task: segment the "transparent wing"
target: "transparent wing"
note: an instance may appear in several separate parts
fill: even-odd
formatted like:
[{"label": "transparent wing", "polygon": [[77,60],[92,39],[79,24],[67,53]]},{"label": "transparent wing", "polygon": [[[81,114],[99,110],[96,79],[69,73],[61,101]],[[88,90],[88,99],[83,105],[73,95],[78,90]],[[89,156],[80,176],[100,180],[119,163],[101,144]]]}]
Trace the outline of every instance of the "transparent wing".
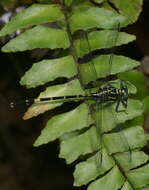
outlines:
[{"label": "transparent wing", "polygon": [[[120,23],[117,21],[115,25],[115,34],[112,41],[112,45],[113,49],[110,55],[109,60],[109,68],[108,68],[106,76],[109,76],[111,73],[112,65],[114,54],[115,50],[116,52],[116,47],[118,46],[116,46],[119,35],[120,29]],[[122,142],[125,147],[125,148],[128,152],[128,160],[131,161],[131,149],[127,140],[127,139],[123,133],[121,133],[121,137],[120,137]],[[110,113],[114,120],[115,126],[116,128],[117,122],[117,118],[114,116],[117,114],[113,113],[117,111],[115,110],[117,109],[113,110],[112,107],[110,107],[108,108]],[[112,83],[106,80],[104,81],[107,82],[103,85],[110,86],[111,86],[113,82]],[[120,81],[118,88],[121,88],[121,82],[123,81]],[[103,115],[103,111],[101,115],[102,119],[105,119]],[[116,107],[119,106],[119,102],[117,102],[116,105]],[[104,127],[105,126],[101,127],[104,128]],[[125,111],[124,109],[123,111]]]},{"label": "transparent wing", "polygon": [[107,75],[106,73],[107,76],[111,74],[112,64],[114,53],[116,49],[116,45],[118,38],[120,30],[120,23],[118,22],[116,22],[115,29],[115,33],[112,40],[112,47],[113,49],[110,55],[109,60],[109,67],[107,71]]},{"label": "transparent wing", "polygon": [[[87,59],[91,59],[92,61],[89,62],[88,67],[86,71],[86,74],[91,75],[92,80],[95,81],[97,80],[97,74],[96,69],[93,62],[92,58],[93,57],[92,53],[92,49],[91,49],[88,37],[88,32],[86,31],[81,31],[80,35],[80,49],[84,48],[84,44],[86,45],[86,49],[87,47],[89,53],[88,56],[84,56],[83,58],[79,60],[80,64],[85,62],[89,60]],[[96,130],[97,139],[99,139],[99,144],[98,151],[101,150],[101,138],[100,134],[99,119],[96,118],[98,118],[97,115],[98,111],[97,113],[98,106],[97,102],[93,102],[93,104],[87,101],[85,102],[88,104],[89,110],[89,114],[91,114],[95,122]],[[94,157],[95,160],[94,161],[97,169],[98,168],[100,167],[101,159],[101,152],[98,157]],[[89,88],[88,94],[89,93],[91,93],[91,87],[93,87],[93,86],[89,84],[86,86],[83,87],[85,88]],[[92,151],[95,152],[94,150],[94,146],[92,142],[92,139],[90,139],[90,144],[92,148]],[[83,45],[82,43],[83,40]],[[81,72],[80,73],[81,75]]]},{"label": "transparent wing", "polygon": [[[96,86],[100,86],[103,82],[108,81],[108,77],[111,73],[112,64],[113,58],[113,54],[116,48],[116,45],[118,45],[117,40],[119,36],[120,25],[119,22],[115,22],[117,23],[113,26],[113,29],[109,30],[110,31],[105,30],[105,37],[103,37],[104,33],[104,30],[98,31],[99,30],[91,31],[82,31],[80,40],[76,41],[76,46],[78,50],[78,45],[80,50],[81,51],[77,50],[78,57],[81,57],[79,62],[84,63],[80,66],[80,71],[82,67],[82,72],[86,73],[83,75],[82,74],[83,81],[86,86],[87,83],[87,88],[89,87]],[[100,66],[97,66],[97,63],[96,58],[103,54],[106,54],[108,59],[106,59],[108,63],[104,63],[103,67],[99,62]],[[99,45],[97,45],[96,41],[96,37],[97,39]],[[82,65],[85,65],[85,72],[84,72],[84,68]],[[103,70],[103,73],[101,77],[101,74],[101,70]],[[102,37],[100,39],[100,35],[101,33]],[[97,71],[96,72],[96,67],[98,67]],[[85,74],[89,75],[88,76],[84,76]],[[80,44],[80,45],[77,44],[81,43]],[[83,78],[88,78],[86,79]]]},{"label": "transparent wing", "polygon": [[[94,161],[97,169],[100,168],[100,167],[102,163],[102,144],[101,127],[100,123],[101,125],[102,120],[99,116],[98,107],[99,109],[98,101],[91,104],[88,101],[87,103],[89,106],[89,112],[92,116],[95,122],[96,130],[97,139],[99,140],[99,145],[98,149],[99,153],[98,156],[94,157],[95,159]],[[85,31],[83,31],[81,35],[84,40],[82,40],[87,42],[85,43],[88,49],[89,54],[88,55],[91,60],[89,63],[88,67],[87,74],[91,75],[92,80],[95,81],[96,81],[98,77],[96,69],[94,65],[93,57],[92,52],[92,50],[89,41],[88,37],[88,33]],[[93,84],[89,84],[84,88],[90,88],[94,86]],[[84,46],[84,43],[82,47],[81,40],[80,41],[80,48],[81,50]],[[88,59],[86,56],[84,59]],[[91,143],[91,148],[92,146],[92,141]],[[85,61],[87,60],[82,60]]]},{"label": "transparent wing", "polygon": [[[104,128],[102,120],[105,119],[102,111],[98,111],[103,109],[103,104],[99,103],[99,101],[96,102],[90,105],[90,112],[93,116],[95,122],[97,134],[97,138],[99,139],[100,148],[99,146],[100,153],[98,157],[96,157],[95,164],[96,162],[96,167],[99,168],[102,166],[102,151],[104,147],[102,139],[102,135],[104,132],[103,128]],[[90,76],[91,74],[92,76],[93,81],[97,81],[98,77],[98,76],[94,63],[92,51],[89,41],[88,36],[88,32],[84,31],[83,39],[84,37],[86,41],[86,45],[88,48],[88,50],[91,61],[90,60],[87,74],[88,73],[90,72]],[[120,24],[118,21],[115,25],[115,34],[112,40],[110,35],[108,39],[107,40],[107,44],[110,43],[111,45],[111,47],[115,47],[116,45],[120,29]],[[113,50],[109,58],[109,63],[107,71],[106,76],[109,76],[111,73],[112,64],[114,51],[115,51],[115,48],[113,48]],[[123,136],[121,137],[122,141],[127,148],[127,150],[130,150],[130,148],[126,138],[124,137],[126,136]],[[107,79],[104,80],[106,81],[105,85],[108,85]],[[113,109],[112,112],[110,108],[109,109],[109,112],[113,113]],[[84,48],[82,47],[81,46],[81,39],[80,41],[80,48]],[[115,114],[111,114],[114,116],[112,117],[115,117]],[[104,46],[107,47],[108,47],[108,45]],[[117,120],[116,119],[116,118],[113,119]]]}]

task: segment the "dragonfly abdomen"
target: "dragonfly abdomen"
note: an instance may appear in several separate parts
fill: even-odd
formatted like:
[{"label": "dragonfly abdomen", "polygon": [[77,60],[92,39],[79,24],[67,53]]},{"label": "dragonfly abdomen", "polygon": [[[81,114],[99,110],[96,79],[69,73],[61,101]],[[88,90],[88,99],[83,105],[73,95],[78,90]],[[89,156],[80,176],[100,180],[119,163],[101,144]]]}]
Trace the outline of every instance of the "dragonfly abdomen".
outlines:
[{"label": "dragonfly abdomen", "polygon": [[97,97],[97,95],[96,94],[92,94],[86,95],[78,94],[80,95],[74,95],[62,96],[50,97],[40,98],[41,103],[42,102],[49,101],[56,101],[60,100],[64,101],[67,100],[65,101],[76,100],[91,99],[96,99]]},{"label": "dragonfly abdomen", "polygon": [[32,98],[17,102],[18,103],[12,102],[10,103],[10,107],[12,108],[24,105],[27,106],[28,106],[34,103],[43,103],[41,102],[50,103],[56,103],[61,101],[62,102],[74,101],[83,100],[94,100],[99,102],[97,103],[103,103],[109,101],[115,101],[119,99],[120,99],[121,101],[126,93],[126,97],[128,96],[127,93],[128,92],[125,92],[123,88],[116,88],[112,86],[110,87],[101,88],[97,93],[93,93],[82,95],[84,94],[74,95],[59,96],[51,97],[46,97],[35,99]]}]

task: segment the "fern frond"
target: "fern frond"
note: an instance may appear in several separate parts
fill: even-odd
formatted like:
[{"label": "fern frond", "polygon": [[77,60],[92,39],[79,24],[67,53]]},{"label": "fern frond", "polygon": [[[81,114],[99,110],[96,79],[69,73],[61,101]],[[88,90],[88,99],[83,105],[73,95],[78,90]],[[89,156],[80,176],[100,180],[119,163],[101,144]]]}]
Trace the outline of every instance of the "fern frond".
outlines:
[{"label": "fern frond", "polygon": [[[89,72],[89,67],[93,64],[97,73],[97,78],[102,78],[111,75],[119,75],[119,77],[127,80],[128,73],[140,63],[127,57],[118,55],[114,55],[110,73],[108,73],[108,62],[110,55],[101,55],[96,57],[92,57],[90,61],[79,64],[79,59],[92,51],[110,48],[117,46],[125,45],[135,40],[135,36],[122,32],[118,32],[118,38],[115,45],[112,40],[117,33],[116,28],[118,22],[121,28],[125,27],[136,20],[140,12],[142,0],[128,0],[124,1],[110,0],[108,1],[123,14],[119,14],[106,2],[102,2],[101,7],[97,7],[89,1],[77,0],[68,0],[55,4],[51,0],[49,4],[34,4],[16,15],[0,32],[0,36],[9,34],[19,29],[24,29],[23,33],[8,42],[2,49],[3,52],[15,52],[35,49],[36,48],[60,49],[61,53],[56,58],[43,60],[34,64],[25,74],[21,79],[20,83],[28,88],[33,88],[47,84],[55,79],[63,77],[67,78],[67,82],[60,84],[47,87],[45,91],[41,92],[36,102],[41,98],[49,97],[85,94],[87,93],[83,85],[92,82],[95,78],[94,74]],[[149,156],[140,150],[147,144],[147,139],[141,126],[140,117],[148,109],[143,107],[140,100],[129,99],[128,103],[127,114],[123,112],[115,113],[115,103],[106,105],[102,110],[98,110],[97,115],[102,113],[103,118],[102,129],[102,137],[104,145],[102,147],[98,138],[93,115],[89,110],[90,103],[82,102],[76,107],[70,111],[52,117],[47,123],[41,134],[35,141],[34,146],[37,146],[48,143],[56,139],[60,139],[60,152],[59,157],[65,159],[68,164],[73,162],[80,158],[83,160],[77,164],[74,173],[74,186],[87,185],[89,182],[88,190],[110,190],[116,190],[120,189],[125,190],[147,190],[149,186],[149,175],[148,171],[149,167],[148,162]],[[28,109],[23,118],[29,119],[63,104],[63,102],[34,104]],[[135,83],[129,76],[127,86],[130,94],[135,94],[137,90],[130,82]],[[82,37],[76,35],[81,30],[86,31],[88,38],[88,42]],[[97,163],[101,153],[98,149],[102,149],[102,162],[99,169]],[[129,146],[125,146],[126,143],[122,137],[124,135]],[[131,161],[128,153],[131,149]],[[91,48],[89,49],[87,43],[89,43]]]}]

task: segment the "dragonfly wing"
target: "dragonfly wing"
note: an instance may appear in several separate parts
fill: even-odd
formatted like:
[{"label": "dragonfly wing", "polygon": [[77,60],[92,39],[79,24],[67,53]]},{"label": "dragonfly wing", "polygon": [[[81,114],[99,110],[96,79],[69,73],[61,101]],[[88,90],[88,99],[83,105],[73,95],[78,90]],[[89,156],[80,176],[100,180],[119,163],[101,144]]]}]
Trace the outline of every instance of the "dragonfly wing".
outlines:
[{"label": "dragonfly wing", "polygon": [[[102,85],[103,81],[108,81],[108,77],[111,73],[113,57],[113,54],[116,48],[114,48],[118,43],[119,33],[120,27],[120,23],[118,22],[117,21],[115,25],[114,25],[112,30],[94,31],[81,31],[80,34],[81,36],[78,41],[77,39],[75,45],[77,49],[76,48],[76,52],[79,58],[79,62],[83,63],[84,64],[80,64],[80,73],[82,70],[82,81],[85,85],[87,84],[86,88],[96,86]],[[102,58],[99,64],[98,66],[97,63],[97,58],[98,60],[101,54],[109,55],[103,57],[105,57],[104,60],[106,60],[102,63],[105,65],[101,65]],[[95,44],[97,39],[99,45]],[[103,36],[104,34],[103,32],[105,32],[105,37]],[[102,77],[102,81],[96,79],[101,79]],[[103,79],[103,77],[107,77]],[[103,56],[103,55],[101,57],[101,59]],[[97,71],[96,68],[96,66],[97,67]]]},{"label": "dragonfly wing", "polygon": [[102,129],[103,125],[102,127],[103,116],[102,111],[98,112],[100,111],[98,110],[102,110],[102,103],[97,101],[95,104],[92,104],[92,108],[91,109],[92,115],[94,119],[96,127],[96,131],[97,137],[99,141],[100,147],[98,156],[95,157],[96,161],[95,159],[95,163],[98,170],[99,169],[102,167],[103,155],[103,151],[104,145],[103,147],[102,133]]},{"label": "dragonfly wing", "polygon": [[[88,52],[89,52],[87,56],[84,56],[84,57],[80,59],[80,65],[82,61],[83,63],[88,61],[88,59],[92,59],[90,60],[92,61],[88,62],[88,66],[86,70],[87,75],[90,75],[90,78],[93,80],[90,82],[95,81],[96,81],[98,77],[96,69],[94,65],[92,50],[90,44],[88,36],[88,31],[81,31],[80,47],[80,49],[83,49],[84,47],[84,43],[86,47],[87,50],[88,48]],[[84,87],[86,88],[91,87],[88,85],[86,86]]]},{"label": "dragonfly wing", "polygon": [[[102,135],[104,132],[104,124],[103,120],[105,119],[102,111],[98,111],[99,109],[101,110],[103,109],[103,105],[101,102],[97,101],[93,104],[94,105],[89,106],[90,112],[93,116],[95,122],[97,138],[99,139],[100,148],[99,146],[100,153],[98,159],[97,156],[95,162],[98,169],[101,165],[102,167],[102,150],[104,147],[102,139]],[[88,34],[85,30],[84,35],[84,37],[86,41],[86,45],[88,49],[89,55],[91,60],[89,64],[88,71],[87,73],[91,75],[92,75],[92,77],[93,81],[97,81],[98,77],[98,75],[92,58],[93,58],[92,50],[90,44],[88,36]],[[109,47],[108,43],[109,44],[110,42],[112,48],[116,46],[120,28],[120,24],[118,21],[115,25],[114,35],[114,39],[113,37],[112,40],[110,35],[108,40],[107,38],[107,45],[104,47]],[[111,53],[109,59],[109,63],[107,71],[106,76],[108,76],[112,73],[111,72],[113,57],[113,53]],[[131,151],[128,143],[127,140],[123,134],[121,137],[122,141],[125,144],[127,151],[128,149],[131,154]],[[116,121],[115,114],[113,114],[113,110],[112,112],[109,106],[109,112],[111,112],[114,118],[114,121],[116,127]],[[82,48],[81,45],[81,39],[80,42],[80,48]],[[108,81],[104,84],[107,85],[108,85]],[[115,50],[114,48],[113,51]],[[104,80],[106,81],[106,79]]]},{"label": "dragonfly wing", "polygon": [[[101,104],[100,100],[98,100],[92,104],[88,103],[89,107],[89,111],[93,118],[95,123],[96,128],[96,132],[97,138],[99,142],[99,146],[98,151],[99,151],[98,156],[95,156],[94,159],[95,159],[94,161],[97,169],[100,169],[102,166],[103,154],[103,150],[102,152],[104,145],[103,147],[102,135],[101,130],[102,132],[102,114],[99,114],[103,112],[98,112],[99,109],[102,109],[102,102]],[[86,45],[88,49],[89,54],[89,58],[91,61],[89,62],[88,67],[87,74],[91,75],[91,77],[93,81],[97,81],[98,75],[94,64],[92,50],[89,41],[88,37],[88,33],[87,31],[83,31],[83,35],[84,41],[83,39],[84,43],[86,40]],[[84,48],[81,45],[81,39],[80,42],[80,48]],[[90,89],[90,86],[91,85],[87,85],[87,89],[88,88]],[[94,84],[93,86],[91,86],[92,87],[94,87]],[[90,91],[89,89],[90,93],[91,93],[91,90]],[[95,85],[96,86],[96,83]],[[92,145],[92,142],[91,143]]]},{"label": "dragonfly wing", "polygon": [[[106,47],[108,47],[108,43],[110,43],[112,48],[113,48],[109,58],[109,62],[107,71],[106,76],[109,76],[111,73],[113,59],[114,53],[116,50],[117,45],[116,47],[116,45],[117,43],[120,30],[120,23],[117,21],[115,24],[113,31],[114,31],[114,32],[112,36],[112,40],[110,36],[109,36]],[[106,79],[105,81],[107,82]]]},{"label": "dragonfly wing", "polygon": [[[100,133],[100,123],[97,110],[98,110],[98,104],[95,100],[94,103],[91,103],[87,101],[85,102],[87,103],[89,108],[89,112],[92,116],[95,122],[96,129],[96,133],[99,144],[98,145],[98,149],[99,153],[98,156],[94,156],[94,160],[96,167],[96,168],[100,168],[102,160],[102,152],[101,154],[102,146],[102,139]],[[80,49],[84,48],[84,44],[82,45],[81,41],[85,42],[86,47],[88,50],[89,54],[88,55],[90,60],[91,59],[92,60],[92,50],[90,46],[89,40],[88,37],[88,32],[86,31],[81,31],[81,32]],[[94,61],[90,61],[87,68],[87,71],[86,71],[88,75],[91,75],[92,80],[95,81],[96,81],[98,76],[97,75],[96,69],[93,62]],[[87,88],[89,88],[88,92],[89,93],[91,93],[91,89],[89,89],[93,86],[88,85],[84,87]],[[90,137],[90,143],[92,148],[92,140]],[[84,57],[84,60],[82,61],[86,62],[86,58],[88,59],[87,57]],[[94,148],[92,152],[95,153]]]}]

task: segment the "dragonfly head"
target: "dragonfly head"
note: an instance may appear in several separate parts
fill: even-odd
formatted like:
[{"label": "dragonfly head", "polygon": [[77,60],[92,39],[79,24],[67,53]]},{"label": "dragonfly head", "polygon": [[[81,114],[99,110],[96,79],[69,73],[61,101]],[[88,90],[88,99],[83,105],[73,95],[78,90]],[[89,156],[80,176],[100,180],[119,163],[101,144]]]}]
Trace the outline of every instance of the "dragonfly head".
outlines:
[{"label": "dragonfly head", "polygon": [[[125,82],[123,81],[121,81],[120,88],[118,90],[118,99],[116,107],[116,110],[115,108],[116,112],[125,112],[128,113],[126,111],[127,105],[129,94],[128,93],[128,89]],[[120,105],[121,103],[124,109],[120,109]]]},{"label": "dragonfly head", "polygon": [[123,88],[121,89],[122,93],[122,99],[124,100],[128,100],[128,89],[127,88]]},{"label": "dragonfly head", "polygon": [[127,103],[129,95],[128,93],[128,89],[125,82],[123,81],[121,81],[120,89],[121,93],[121,98],[120,99],[122,100],[120,100],[124,107],[127,107]]}]

